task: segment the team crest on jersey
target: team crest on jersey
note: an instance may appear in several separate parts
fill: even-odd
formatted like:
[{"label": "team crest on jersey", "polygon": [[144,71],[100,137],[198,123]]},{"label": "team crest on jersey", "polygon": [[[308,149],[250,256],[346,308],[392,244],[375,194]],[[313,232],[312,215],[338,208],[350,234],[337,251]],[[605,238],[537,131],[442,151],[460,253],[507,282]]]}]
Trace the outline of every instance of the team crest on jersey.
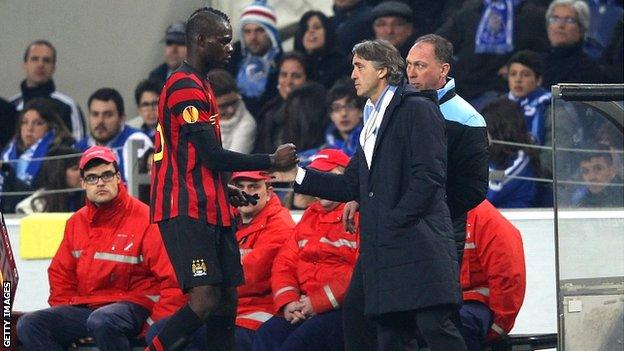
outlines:
[{"label": "team crest on jersey", "polygon": [[193,277],[196,277],[203,276],[207,275],[207,266],[204,260],[202,259],[192,260],[192,265],[191,270],[192,268]]},{"label": "team crest on jersey", "polygon": [[197,122],[199,118],[199,113],[198,109],[194,106],[188,106],[184,108],[182,115],[183,118],[186,123],[192,124]]}]

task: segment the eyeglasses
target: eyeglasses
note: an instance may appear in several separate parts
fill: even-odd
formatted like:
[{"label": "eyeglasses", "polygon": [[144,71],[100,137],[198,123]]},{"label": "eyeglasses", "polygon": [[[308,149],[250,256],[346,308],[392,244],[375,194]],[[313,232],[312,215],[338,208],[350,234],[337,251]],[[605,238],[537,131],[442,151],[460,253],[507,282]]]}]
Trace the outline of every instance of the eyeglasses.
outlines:
[{"label": "eyeglasses", "polygon": [[344,109],[350,110],[354,110],[358,108],[356,103],[355,101],[351,101],[350,103],[344,104],[335,103],[331,104],[330,108],[331,112],[339,112],[343,110]]},{"label": "eyeglasses", "polygon": [[569,24],[577,24],[578,22],[577,18],[566,16],[567,17],[549,16],[547,20],[549,24],[562,24],[560,23]]},{"label": "eyeglasses", "polygon": [[155,108],[158,106],[159,102],[158,100],[153,100],[155,101],[145,101],[140,103],[139,106],[141,108],[146,108],[148,107]]},{"label": "eyeglasses", "polygon": [[89,174],[87,175],[83,178],[86,183],[90,185],[96,185],[101,178],[104,183],[107,183],[113,180],[113,179],[117,174],[117,172],[113,171],[106,171],[99,175],[95,174]]}]

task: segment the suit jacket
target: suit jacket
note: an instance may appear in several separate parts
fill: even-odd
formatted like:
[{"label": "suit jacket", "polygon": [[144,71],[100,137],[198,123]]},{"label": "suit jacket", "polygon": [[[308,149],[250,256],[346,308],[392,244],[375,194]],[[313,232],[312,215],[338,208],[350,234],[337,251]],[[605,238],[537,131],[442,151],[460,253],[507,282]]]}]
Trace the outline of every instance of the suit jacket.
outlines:
[{"label": "suit jacket", "polygon": [[461,300],[461,291],[458,279],[458,266],[449,212],[445,199],[446,163],[447,157],[444,119],[438,107],[435,92],[420,92],[407,85],[402,85],[396,91],[386,111],[378,133],[370,170],[360,146],[342,176],[308,170],[302,184],[295,186],[295,191],[341,202],[358,200],[360,205],[361,252],[356,269],[362,270],[365,298],[365,314],[372,315],[391,312],[408,311],[443,304],[459,304]]}]

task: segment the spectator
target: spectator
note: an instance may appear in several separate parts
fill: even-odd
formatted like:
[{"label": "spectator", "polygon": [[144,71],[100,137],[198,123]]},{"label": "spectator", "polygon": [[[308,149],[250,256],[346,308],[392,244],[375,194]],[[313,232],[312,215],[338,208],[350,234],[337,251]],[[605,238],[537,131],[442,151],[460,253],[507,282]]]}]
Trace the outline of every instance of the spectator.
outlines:
[{"label": "spectator", "polygon": [[551,137],[546,135],[546,129],[547,115],[552,97],[550,92],[541,87],[543,68],[542,58],[537,54],[528,50],[523,50],[514,54],[507,63],[509,92],[507,96],[510,100],[515,102],[522,108],[527,128],[532,137],[535,144],[540,145],[544,145],[546,139]]},{"label": "spectator", "polygon": [[128,179],[134,165],[131,164],[130,150],[130,143],[133,139],[143,141],[143,146],[138,152],[137,158],[142,157],[146,150],[153,146],[151,139],[147,137],[144,133],[125,124],[125,113],[124,102],[119,92],[111,88],[103,88],[96,90],[88,99],[89,114],[90,136],[78,141],[75,146],[79,151],[83,151],[94,145],[105,146],[112,149],[116,154],[119,160],[120,174],[124,180]]},{"label": "spectator", "polygon": [[327,93],[325,88],[321,84],[314,82],[310,82],[292,90],[285,103],[284,116],[285,123],[284,136],[286,142],[295,144],[299,150],[298,155],[300,162],[306,165],[310,162],[309,158],[313,156],[324,143],[324,133],[328,124],[328,113],[326,97]]},{"label": "spectator", "polygon": [[[271,280],[275,308],[280,314],[273,317],[263,324],[257,332],[255,350],[343,350],[342,315],[341,308],[358,254],[359,234],[346,232],[341,222],[344,204],[332,201],[320,199],[308,208],[297,225],[293,234],[277,255],[273,264]],[[322,150],[309,167],[318,171],[342,174],[349,160],[348,156],[337,150]]]},{"label": "spectator", "polygon": [[585,36],[585,40],[584,51],[594,60],[600,59],[604,52],[615,36],[619,36],[615,31],[618,26],[618,22],[622,21],[624,13],[622,1],[604,0],[586,1],[590,11],[590,23]]},{"label": "spectator", "polygon": [[[233,173],[231,181],[236,187],[250,195],[257,195],[256,204],[238,208],[238,220],[236,236],[238,242],[245,279],[245,283],[237,288],[238,294],[238,304],[236,322],[236,351],[242,351],[250,350],[257,329],[266,321],[274,315],[274,311],[270,280],[272,263],[279,249],[289,239],[292,234],[295,224],[288,210],[283,207],[267,181],[269,177],[264,172],[252,171]],[[202,340],[206,332],[202,327],[194,336],[194,342],[184,350],[199,349],[205,349]],[[165,320],[155,323],[148,332],[147,339],[150,343],[153,338],[164,325]],[[180,305],[187,300],[180,295]]]},{"label": "spectator", "polygon": [[47,40],[37,40],[30,43],[25,50],[22,67],[26,76],[20,86],[21,91],[17,94],[9,99],[18,111],[22,110],[27,102],[34,98],[40,97],[47,98],[53,101],[61,119],[76,141],[85,137],[85,121],[81,110],[77,103],[69,96],[56,90],[55,84],[52,78],[55,71],[57,56],[56,48]]},{"label": "spectator", "polygon": [[256,122],[254,118],[248,110],[240,95],[234,79],[228,72],[222,69],[213,69],[208,74],[208,79],[211,83],[216,96],[219,110],[222,144],[223,148],[233,151],[249,154],[253,149],[256,138],[257,128]]},{"label": "spectator", "polygon": [[[2,153],[3,171],[0,175],[0,192],[23,191],[35,190],[34,186],[41,174],[40,170],[43,163],[41,158],[46,156],[51,148],[61,145],[69,145],[73,144],[73,138],[58,115],[52,101],[44,98],[36,98],[29,101],[19,115],[17,130],[15,136]],[[2,196],[2,213],[15,213],[15,207],[26,195],[20,196]]]},{"label": "spectator", "polygon": [[236,79],[237,85],[245,103],[256,119],[262,121],[260,113],[263,106],[277,94],[276,87],[278,83],[277,68],[282,55],[281,41],[277,27],[277,17],[273,9],[267,5],[267,0],[255,0],[244,9],[240,19],[240,32],[242,36],[241,40],[234,44],[234,51],[227,69]]},{"label": "spectator", "polygon": [[461,268],[461,283],[463,291],[464,304],[460,310],[460,316],[463,327],[461,331],[469,351],[480,351],[482,343],[486,340],[490,341],[505,338],[512,328],[524,299],[526,284],[526,275],[522,239],[519,231],[488,201],[484,201],[468,212],[465,258]]},{"label": "spectator", "polygon": [[[41,174],[47,175],[44,177],[39,177],[36,185],[39,189],[35,193],[20,202],[16,207],[16,213],[29,214],[37,212],[73,212],[84,206],[84,193],[81,188],[80,173],[78,164],[79,158],[79,152],[74,148],[61,145],[50,150],[47,156],[52,158],[44,161],[41,170]],[[52,193],[45,193],[50,190],[62,190],[66,192]]]},{"label": "spectator", "polygon": [[402,57],[406,57],[416,37],[414,33],[413,20],[413,12],[407,4],[397,1],[384,1],[373,8],[372,12],[373,16],[373,30],[377,39],[383,39],[389,41],[400,53]]},{"label": "spectator", "polygon": [[547,52],[548,44],[544,27],[544,9],[539,5],[531,1],[467,0],[459,11],[454,14],[436,33],[451,41],[455,49],[456,61],[452,68],[451,74],[457,81],[457,92],[479,111],[489,102],[493,101],[501,94],[506,91],[506,85],[502,78],[505,74],[505,64],[513,52],[526,49],[541,53]]},{"label": "spectator", "polygon": [[153,140],[155,134],[156,126],[158,122],[158,103],[162,84],[154,80],[144,80],[139,83],[135,89],[134,96],[138,111],[138,115],[127,122],[127,125],[133,128],[140,130]]},{"label": "spectator", "polygon": [[335,44],[336,36],[334,26],[326,16],[321,11],[309,11],[304,13],[300,20],[295,34],[294,45],[294,49],[302,53],[306,58],[311,74],[310,78],[322,84],[328,89],[340,78],[348,76],[351,69],[350,63],[343,54],[338,51]]},{"label": "spectator", "polygon": [[[517,104],[505,98],[500,98],[484,108],[483,115],[487,124],[488,133],[492,141],[490,148],[490,163],[489,168],[490,172],[489,189],[486,197],[496,208],[524,208],[534,206],[537,194],[537,184],[532,180],[514,178],[514,177],[537,178],[540,170],[540,163],[537,151],[530,147],[532,140],[526,129],[526,125],[521,111]],[[499,144],[498,141],[526,144],[528,146],[514,146]]]},{"label": "spectator", "polygon": [[182,63],[186,58],[186,24],[183,22],[175,22],[167,28],[164,39],[165,42],[164,55],[165,62],[154,69],[149,73],[149,79],[158,82],[159,82],[161,88],[167,79]]},{"label": "spectator", "polygon": [[591,145],[586,148],[595,150],[592,152],[582,153],[579,167],[582,180],[587,184],[582,186],[574,195],[574,199],[578,207],[620,207],[624,206],[624,182],[617,174],[617,170],[613,161],[613,155],[608,146],[600,145]]},{"label": "spectator", "polygon": [[609,83],[624,83],[624,19],[620,19],[614,26],[614,33],[609,44],[603,53],[600,63],[601,63],[601,67],[605,81]]},{"label": "spectator", "polygon": [[17,120],[17,113],[14,105],[0,97],[0,123],[3,127],[0,130],[0,149],[3,149],[8,142],[13,138],[15,132]]},{"label": "spectator", "polygon": [[149,208],[129,195],[122,183],[115,155],[107,148],[97,146],[89,149],[82,156],[79,162],[82,188],[86,190],[87,204],[70,217],[66,224],[64,238],[48,269],[50,287],[49,308],[26,314],[20,318],[17,327],[17,335],[27,350],[60,350],[83,338],[92,337],[100,350],[130,350],[129,338],[138,335],[155,304],[160,305],[171,303],[166,297],[169,290],[176,287],[176,278],[161,241],[157,226],[149,223]]},{"label": "spectator", "polygon": [[350,57],[351,53],[351,48],[362,40],[374,38],[372,27],[373,20],[372,15],[372,8],[363,0],[333,0],[333,7],[334,15],[333,20],[336,30],[337,47],[345,56]]},{"label": "spectator", "polygon": [[290,52],[283,55],[279,65],[278,84],[278,95],[271,100],[267,102],[260,113],[259,132],[256,142],[255,152],[271,152],[276,146],[281,144],[284,139],[285,117],[285,103],[291,91],[305,84],[309,79],[310,74],[304,56],[297,52]]},{"label": "spectator", "polygon": [[546,13],[546,25],[550,46],[550,50],[544,61],[548,63],[544,70],[543,85],[549,91],[551,86],[560,83],[598,83],[603,81],[601,73],[597,62],[591,59],[583,50],[584,38],[590,23],[589,8],[584,0],[555,0],[550,4]]},{"label": "spectator", "polygon": [[324,148],[339,149],[350,157],[354,155],[359,144],[359,136],[362,129],[362,113],[366,100],[357,96],[355,88],[351,82],[341,81],[332,87],[328,93],[327,101],[329,106],[331,123],[326,130]]}]

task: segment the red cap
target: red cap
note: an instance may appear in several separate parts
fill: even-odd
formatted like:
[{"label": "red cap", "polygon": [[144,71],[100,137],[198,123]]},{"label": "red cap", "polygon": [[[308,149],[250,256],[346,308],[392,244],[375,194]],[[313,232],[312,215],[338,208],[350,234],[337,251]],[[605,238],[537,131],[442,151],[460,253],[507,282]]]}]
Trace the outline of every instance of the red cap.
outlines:
[{"label": "red cap", "polygon": [[83,153],[79,162],[79,167],[82,171],[86,164],[90,161],[94,159],[101,159],[109,163],[111,163],[118,160],[116,156],[111,149],[101,146],[93,146],[88,149]]},{"label": "red cap", "polygon": [[232,181],[241,178],[257,181],[262,180],[269,180],[271,179],[265,171],[244,171],[240,172],[234,172],[231,178]]},{"label": "red cap", "polygon": [[320,171],[327,172],[332,170],[338,166],[346,167],[348,165],[350,158],[345,153],[340,150],[336,149],[324,149],[321,150],[311,158],[312,162],[310,163],[308,167]]}]

